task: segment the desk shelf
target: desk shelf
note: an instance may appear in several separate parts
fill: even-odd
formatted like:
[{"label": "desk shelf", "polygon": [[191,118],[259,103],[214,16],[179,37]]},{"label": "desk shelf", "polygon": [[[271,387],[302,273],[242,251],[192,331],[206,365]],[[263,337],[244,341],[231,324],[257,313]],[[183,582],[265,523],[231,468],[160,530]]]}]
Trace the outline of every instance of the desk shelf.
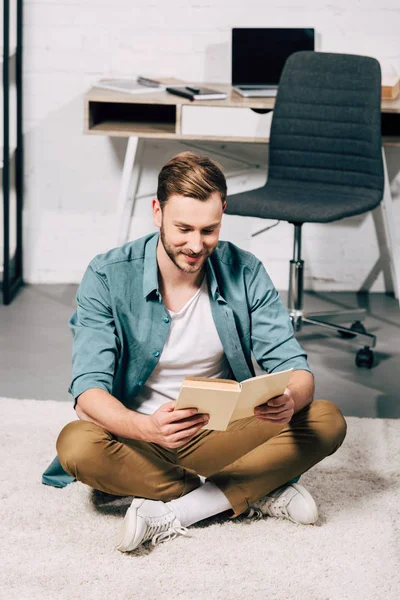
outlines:
[{"label": "desk shelf", "polygon": [[386,147],[400,147],[400,113],[394,111],[382,112],[381,117],[382,139],[383,145]]},{"label": "desk shelf", "polygon": [[176,134],[177,122],[177,106],[173,104],[165,105],[142,103],[126,103],[89,101],[87,108],[86,128],[88,133],[102,133],[106,135],[119,136],[128,136],[133,134],[142,137],[156,137],[173,136]]},{"label": "desk shelf", "polygon": [[176,138],[175,131],[175,124],[167,123],[157,123],[156,125],[152,122],[145,122],[113,121],[108,121],[106,120],[93,126],[86,133],[111,136],[116,137],[128,137],[132,135],[145,138]]},{"label": "desk shelf", "polygon": [[382,145],[385,147],[400,147],[400,136],[382,136]]}]

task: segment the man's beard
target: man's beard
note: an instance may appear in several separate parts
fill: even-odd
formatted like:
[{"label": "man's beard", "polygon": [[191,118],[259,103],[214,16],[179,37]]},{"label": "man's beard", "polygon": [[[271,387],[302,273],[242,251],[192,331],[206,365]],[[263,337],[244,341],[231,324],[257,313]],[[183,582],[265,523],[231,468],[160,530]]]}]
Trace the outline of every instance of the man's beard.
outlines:
[{"label": "man's beard", "polygon": [[[185,266],[179,264],[178,259],[179,254],[183,254],[183,252],[174,250],[173,246],[169,245],[166,240],[165,231],[162,223],[161,222],[160,233],[160,238],[166,253],[173,263],[182,271],[188,273],[194,273],[200,270],[203,266],[207,257],[211,254],[214,249],[210,252],[205,251],[201,253],[201,256],[204,257],[198,264],[191,265],[187,263]],[[187,253],[188,256],[193,256],[189,253]],[[200,256],[198,255],[192,255],[195,256]]]}]

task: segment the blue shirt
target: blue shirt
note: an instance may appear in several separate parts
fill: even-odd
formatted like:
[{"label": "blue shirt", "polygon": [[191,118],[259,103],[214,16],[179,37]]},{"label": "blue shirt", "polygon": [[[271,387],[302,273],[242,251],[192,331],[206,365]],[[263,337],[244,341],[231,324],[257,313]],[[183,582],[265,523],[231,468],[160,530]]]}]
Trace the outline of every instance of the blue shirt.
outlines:
[{"label": "blue shirt", "polygon": [[[171,324],[170,316],[159,291],[156,252],[159,234],[151,234],[97,256],[90,262],[77,292],[77,308],[69,322],[73,337],[72,380],[69,391],[76,400],[79,395],[90,388],[101,388],[113,395],[129,408],[135,408],[134,399],[152,372],[161,356]],[[307,362],[307,356],[295,338],[291,321],[278,293],[262,264],[254,255],[226,241],[221,241],[206,262],[207,278],[212,315],[234,378],[240,382],[254,375],[251,352],[263,371],[270,372],[291,368],[311,371]],[[65,473],[56,457],[42,476],[42,482],[57,487],[63,487],[75,479]]]},{"label": "blue shirt", "polygon": [[[72,381],[69,390],[76,400],[79,395],[90,388],[101,388],[113,395],[129,408],[135,408],[134,400],[160,359],[172,322],[159,290],[156,251],[159,234],[151,234],[95,257],[89,264],[77,293],[77,309],[69,320],[73,338]],[[234,378],[239,382],[255,375],[250,352],[266,373],[290,368],[310,371],[304,351],[295,338],[291,321],[278,293],[262,264],[255,256],[229,242],[221,241],[206,262],[207,277],[212,315]]]}]

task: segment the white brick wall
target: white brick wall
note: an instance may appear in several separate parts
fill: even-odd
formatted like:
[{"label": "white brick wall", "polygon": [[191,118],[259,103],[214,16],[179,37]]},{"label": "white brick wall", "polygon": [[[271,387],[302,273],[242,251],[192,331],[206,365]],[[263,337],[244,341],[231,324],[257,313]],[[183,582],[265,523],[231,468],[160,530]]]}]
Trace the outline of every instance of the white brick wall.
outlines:
[{"label": "white brick wall", "polygon": [[[230,81],[230,30],[236,26],[280,27],[311,26],[316,28],[318,50],[369,54],[394,65],[400,70],[400,6],[398,0],[384,0],[378,4],[371,0],[324,2],[313,0],[283,2],[263,0],[171,0],[80,0],[25,0],[24,45],[24,77],[25,161],[25,279],[29,282],[79,282],[87,263],[95,254],[115,245],[114,231],[116,205],[126,140],[83,135],[83,94],[100,76],[142,74],[178,77],[189,80]],[[326,225],[305,225],[304,230],[304,257],[306,261],[306,287],[318,290],[356,290],[369,272],[379,255],[371,215]],[[288,264],[292,251],[292,228],[286,222],[252,239],[250,235],[268,224],[264,221],[246,218],[246,227],[235,217],[226,215],[221,238],[228,238],[253,252],[262,259],[278,288],[287,290]],[[133,239],[153,229],[149,200],[155,189],[157,172],[167,158],[188,147],[182,144],[153,141],[145,144],[144,169],[130,234]],[[204,151],[236,152],[251,164],[260,163],[262,167],[253,179],[245,175],[234,178],[230,184],[231,191],[254,187],[265,178],[266,148],[232,145],[224,150],[221,144],[207,144]],[[400,153],[394,150],[388,155],[393,191],[398,195],[397,175],[400,169]],[[237,171],[240,163],[218,156],[229,176]],[[400,207],[397,199],[394,206],[397,229],[400,233]],[[372,290],[380,291],[384,288],[381,276]]]}]

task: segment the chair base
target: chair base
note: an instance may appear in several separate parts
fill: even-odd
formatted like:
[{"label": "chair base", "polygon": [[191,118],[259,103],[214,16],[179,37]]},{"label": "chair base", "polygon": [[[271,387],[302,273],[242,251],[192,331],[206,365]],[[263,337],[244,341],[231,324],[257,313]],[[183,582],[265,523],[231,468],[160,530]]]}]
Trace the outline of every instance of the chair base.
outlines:
[{"label": "chair base", "polygon": [[[295,332],[300,331],[303,325],[316,325],[324,328],[328,330],[337,332],[345,339],[351,339],[357,337],[365,345],[356,352],[355,363],[357,367],[364,367],[371,369],[375,364],[374,354],[370,347],[375,347],[376,341],[376,336],[367,332],[362,324],[364,318],[366,313],[361,309],[355,309],[352,314],[356,319],[350,327],[346,327],[320,319],[324,313],[316,313],[316,315],[310,315],[301,311],[291,311],[290,316]],[[325,313],[327,319],[332,319],[336,318],[337,323],[342,319],[348,322],[351,311],[332,312]],[[317,314],[318,318],[314,318]]]},{"label": "chair base", "polygon": [[[295,228],[294,245],[294,254],[293,259],[290,263],[290,271],[288,301],[288,311],[295,332],[299,332],[304,325],[312,325],[324,328],[325,330],[337,332],[345,339],[351,339],[356,338],[364,346],[357,353],[355,362],[357,366],[361,366],[369,368],[373,367],[374,357],[371,348],[376,346],[376,336],[367,332],[362,323],[366,316],[366,309],[351,309],[339,311],[328,311],[309,313],[303,310],[303,278],[304,262],[301,258],[301,224],[294,224]],[[353,323],[348,327],[341,325],[341,323]]]},{"label": "chair base", "polygon": [[[366,318],[366,311],[362,309],[355,309],[352,311],[343,311],[311,314],[301,311],[288,311],[295,331],[297,332],[301,330],[303,325],[314,325],[322,327],[328,330],[337,332],[341,334],[343,338],[353,338],[357,337],[364,347],[375,347],[376,343],[376,336],[367,332],[362,325],[362,321]],[[344,322],[346,323],[353,320],[351,327],[345,327],[338,324]],[[349,318],[352,314],[353,319]]]}]

